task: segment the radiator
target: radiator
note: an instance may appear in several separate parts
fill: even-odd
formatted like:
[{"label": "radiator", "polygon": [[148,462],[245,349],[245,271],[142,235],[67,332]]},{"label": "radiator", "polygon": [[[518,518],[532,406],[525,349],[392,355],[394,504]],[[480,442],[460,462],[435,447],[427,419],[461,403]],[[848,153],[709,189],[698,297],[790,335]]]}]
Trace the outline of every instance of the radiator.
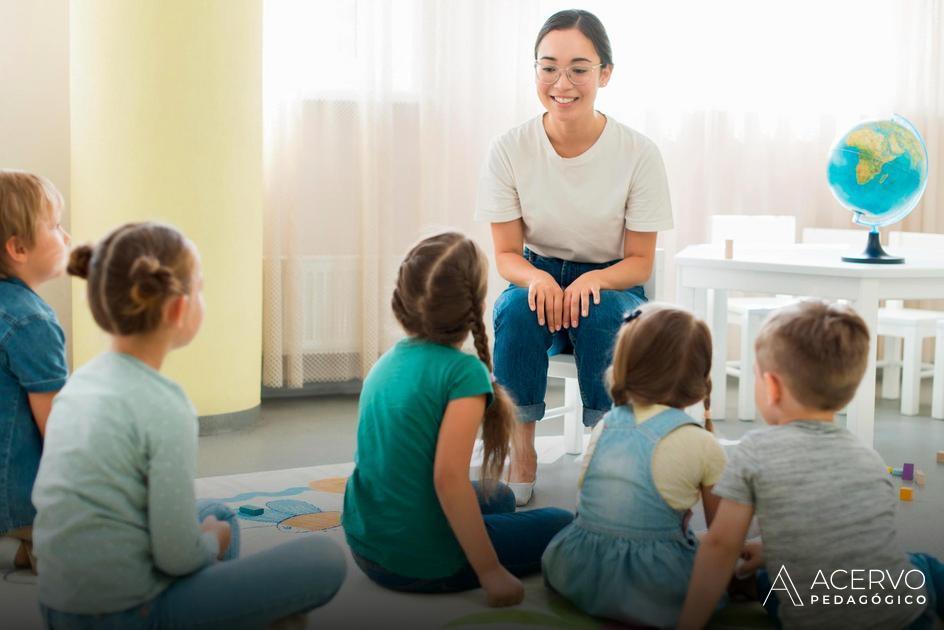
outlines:
[{"label": "radiator", "polygon": [[360,259],[356,256],[307,256],[301,260],[301,271],[302,341],[303,351],[307,354],[358,352],[360,344],[362,310],[360,297]]},{"label": "radiator", "polygon": [[[359,256],[305,256],[301,261],[300,303],[302,307],[302,346],[305,354],[323,354],[356,353],[361,351],[364,301],[362,297],[363,286],[361,274],[361,260]],[[383,267],[375,298],[380,319],[380,339],[384,340],[384,348],[402,335],[392,316],[389,304],[394,287],[396,271],[400,261],[399,257],[389,259]]]}]

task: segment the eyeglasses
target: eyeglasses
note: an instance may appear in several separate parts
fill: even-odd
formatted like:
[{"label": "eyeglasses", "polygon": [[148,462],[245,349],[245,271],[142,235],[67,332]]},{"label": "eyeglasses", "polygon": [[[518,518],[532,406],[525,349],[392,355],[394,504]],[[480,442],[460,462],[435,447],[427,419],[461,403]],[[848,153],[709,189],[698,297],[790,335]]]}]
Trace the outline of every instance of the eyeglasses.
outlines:
[{"label": "eyeglasses", "polygon": [[[600,68],[604,65],[603,63],[594,65],[574,64],[563,69],[569,82],[576,86],[584,85],[591,77],[593,69]],[[557,82],[561,75],[561,67],[537,61],[534,64],[536,76],[539,81],[546,84],[553,84]]]},{"label": "eyeglasses", "polygon": [[627,324],[633,321],[638,318],[643,314],[641,309],[637,309],[630,313],[626,313],[623,318],[623,323]]}]

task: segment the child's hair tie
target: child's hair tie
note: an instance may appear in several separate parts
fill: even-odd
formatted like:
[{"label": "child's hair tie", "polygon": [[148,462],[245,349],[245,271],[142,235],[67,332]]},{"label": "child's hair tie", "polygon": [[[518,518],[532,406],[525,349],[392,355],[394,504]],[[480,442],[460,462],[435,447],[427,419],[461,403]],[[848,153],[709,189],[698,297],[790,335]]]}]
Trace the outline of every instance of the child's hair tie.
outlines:
[{"label": "child's hair tie", "polygon": [[623,324],[629,323],[636,319],[642,315],[641,309],[637,309],[630,313],[625,314],[623,320]]}]

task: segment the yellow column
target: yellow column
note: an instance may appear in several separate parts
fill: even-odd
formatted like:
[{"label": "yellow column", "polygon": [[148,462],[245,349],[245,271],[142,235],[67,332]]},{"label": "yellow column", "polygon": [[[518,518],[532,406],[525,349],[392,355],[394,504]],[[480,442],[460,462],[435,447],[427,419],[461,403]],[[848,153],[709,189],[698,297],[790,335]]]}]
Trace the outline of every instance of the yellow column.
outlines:
[{"label": "yellow column", "polygon": [[[99,239],[109,230],[127,221],[156,220],[175,225],[195,242],[202,255],[207,309],[204,326],[193,344],[170,355],[165,372],[184,387],[202,416],[239,421],[257,413],[260,392],[262,285],[262,0],[71,0],[71,142],[72,230],[75,243]],[[105,337],[90,318],[83,281],[73,283],[74,351],[76,368],[104,349]]]}]

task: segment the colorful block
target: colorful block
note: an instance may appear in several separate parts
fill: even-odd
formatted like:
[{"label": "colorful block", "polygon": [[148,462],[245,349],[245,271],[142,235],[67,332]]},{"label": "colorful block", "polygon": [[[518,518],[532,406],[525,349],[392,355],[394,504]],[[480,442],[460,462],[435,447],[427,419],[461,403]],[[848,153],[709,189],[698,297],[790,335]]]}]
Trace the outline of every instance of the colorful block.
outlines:
[{"label": "colorful block", "polygon": [[900,487],[899,490],[900,500],[905,501],[912,501],[913,497],[913,489],[909,487]]},{"label": "colorful block", "polygon": [[923,487],[926,482],[926,476],[924,472],[918,469],[915,473],[915,481],[918,486]]},{"label": "colorful block", "polygon": [[239,512],[246,515],[253,516],[258,516],[264,513],[264,508],[252,505],[243,505],[239,507]]},{"label": "colorful block", "polygon": [[902,480],[910,481],[914,479],[914,464],[910,463],[904,463],[902,469]]},{"label": "colorful block", "polygon": [[897,468],[892,468],[890,471],[892,475],[900,477],[903,475],[903,468],[899,468],[895,467]]}]

